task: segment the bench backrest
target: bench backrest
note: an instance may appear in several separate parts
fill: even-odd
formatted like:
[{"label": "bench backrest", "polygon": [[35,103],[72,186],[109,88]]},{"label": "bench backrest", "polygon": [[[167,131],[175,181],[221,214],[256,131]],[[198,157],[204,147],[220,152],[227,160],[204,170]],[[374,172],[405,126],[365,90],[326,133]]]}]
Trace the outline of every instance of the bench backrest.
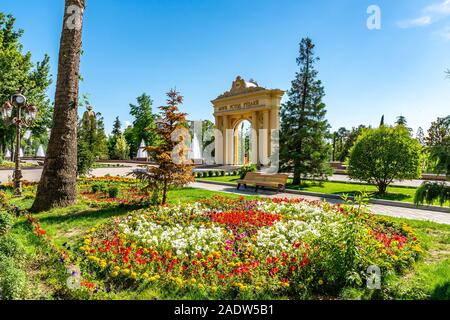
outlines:
[{"label": "bench backrest", "polygon": [[265,174],[253,172],[246,173],[245,180],[259,181],[262,182],[271,182],[284,185],[286,184],[288,179],[288,175],[284,174]]}]

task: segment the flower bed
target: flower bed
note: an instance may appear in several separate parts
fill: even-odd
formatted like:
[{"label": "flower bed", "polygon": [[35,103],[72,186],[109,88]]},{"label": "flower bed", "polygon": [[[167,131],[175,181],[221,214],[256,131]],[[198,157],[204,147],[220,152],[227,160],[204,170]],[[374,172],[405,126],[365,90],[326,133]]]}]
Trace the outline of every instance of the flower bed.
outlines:
[{"label": "flower bed", "polygon": [[172,298],[193,294],[200,297],[219,298],[260,298],[286,296],[297,298],[318,294],[333,295],[344,287],[365,285],[368,267],[375,265],[382,269],[383,275],[400,271],[412,263],[419,256],[421,249],[412,229],[405,225],[397,225],[371,215],[364,210],[348,206],[334,206],[327,203],[282,199],[251,201],[242,199],[235,201],[219,198],[189,204],[159,207],[138,211],[91,231],[85,238],[81,250],[85,257],[86,266],[97,279],[102,279],[114,287],[148,285],[172,293]]},{"label": "flower bed", "polygon": [[[118,205],[128,206],[141,205],[145,204],[148,198],[148,194],[142,191],[142,184],[137,180],[128,178],[108,176],[110,177],[102,177],[82,178],[78,179],[78,187],[81,197],[93,207],[117,206]],[[114,192],[110,192],[112,188],[117,190]]]}]

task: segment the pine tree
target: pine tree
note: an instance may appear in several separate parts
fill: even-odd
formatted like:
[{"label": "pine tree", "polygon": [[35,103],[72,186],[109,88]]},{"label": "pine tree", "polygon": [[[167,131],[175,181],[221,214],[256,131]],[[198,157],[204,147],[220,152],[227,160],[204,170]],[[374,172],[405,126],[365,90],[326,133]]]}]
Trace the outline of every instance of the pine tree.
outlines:
[{"label": "pine tree", "polygon": [[385,125],[385,116],[383,115],[380,122],[380,127],[381,127]]},{"label": "pine tree", "polygon": [[97,146],[97,124],[96,115],[91,106],[88,106],[87,109],[78,125],[77,136],[77,172],[79,176],[88,174],[91,170],[95,162],[97,154],[96,150]]},{"label": "pine tree", "polygon": [[300,69],[292,83],[292,87],[288,93],[289,97],[289,101],[282,106],[281,116],[280,157],[283,170],[294,170],[294,185],[300,185],[302,177],[310,176],[315,177],[326,175],[331,172],[328,162],[328,158],[330,153],[330,147],[325,140],[329,135],[329,124],[325,118],[326,112],[326,107],[322,100],[325,95],[323,86],[321,82],[318,78],[318,73],[315,69],[314,64],[320,59],[314,56],[314,45],[310,38],[303,38],[300,44],[300,54],[297,60]]},{"label": "pine tree", "polygon": [[[161,203],[166,205],[167,199],[167,194],[170,188],[183,186],[194,181],[192,173],[192,164],[187,162],[186,136],[189,136],[187,127],[186,114],[182,113],[178,110],[178,105],[183,103],[183,97],[178,94],[175,90],[171,90],[168,94],[167,105],[160,107],[161,113],[159,119],[158,126],[149,130],[161,138],[161,142],[156,146],[150,146],[146,148],[152,158],[159,165],[154,167],[148,167],[147,171],[135,171],[133,174],[138,178],[147,182],[147,189],[153,191],[154,200],[162,197]],[[174,139],[173,135],[179,131],[178,138]]]},{"label": "pine tree", "polygon": [[[122,136],[122,132],[121,127],[122,125],[118,116],[116,118],[113,125],[113,129],[111,133],[111,135],[108,140],[108,152],[111,159],[121,160],[126,159],[124,158],[117,158],[116,145],[119,137]],[[128,158],[128,154],[127,156],[126,158]]]},{"label": "pine tree", "polygon": [[120,135],[122,134],[121,127],[122,125],[120,121],[119,117],[116,117],[116,118],[113,125],[112,135]]},{"label": "pine tree", "polygon": [[97,113],[97,128],[96,145],[95,149],[97,157],[102,160],[106,160],[109,158],[108,145],[108,138],[105,132],[104,119],[101,113]]}]

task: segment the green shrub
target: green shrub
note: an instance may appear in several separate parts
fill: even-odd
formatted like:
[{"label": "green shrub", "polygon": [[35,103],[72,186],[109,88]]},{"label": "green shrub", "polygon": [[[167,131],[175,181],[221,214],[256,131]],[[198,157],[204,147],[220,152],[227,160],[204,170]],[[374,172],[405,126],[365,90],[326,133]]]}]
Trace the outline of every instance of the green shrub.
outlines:
[{"label": "green shrub", "polygon": [[113,199],[117,198],[119,195],[119,193],[120,191],[118,187],[112,187],[108,189],[108,196]]},{"label": "green shrub", "polygon": [[114,199],[118,197],[120,191],[118,187],[110,187],[108,190],[108,194],[110,198]]},{"label": "green shrub", "polygon": [[244,179],[246,174],[249,172],[256,172],[257,170],[257,166],[255,165],[248,165],[241,167],[238,172],[238,175],[240,175],[240,178],[243,179]]},{"label": "green shrub", "polygon": [[0,237],[0,257],[22,258],[25,254],[25,251],[23,246],[16,238],[11,235],[6,236]]},{"label": "green shrub", "polygon": [[224,177],[226,172],[224,171],[220,171],[220,175],[223,177]]},{"label": "green shrub", "polygon": [[25,293],[26,285],[26,273],[23,271],[17,268],[14,258],[8,257],[0,259],[0,300],[18,300],[23,298]]},{"label": "green shrub", "polygon": [[1,211],[0,214],[0,237],[1,237],[7,234],[12,227],[14,226],[15,222],[15,217],[9,213],[4,211]]},{"label": "green shrub", "polygon": [[214,175],[214,171],[209,171],[208,173],[208,177],[213,177]]},{"label": "green shrub", "polygon": [[208,176],[208,171],[207,173],[206,171],[202,173],[203,178],[207,178]]},{"label": "green shrub", "polygon": [[101,191],[103,186],[99,184],[95,184],[91,186],[92,193],[96,194],[97,193],[100,191]]}]

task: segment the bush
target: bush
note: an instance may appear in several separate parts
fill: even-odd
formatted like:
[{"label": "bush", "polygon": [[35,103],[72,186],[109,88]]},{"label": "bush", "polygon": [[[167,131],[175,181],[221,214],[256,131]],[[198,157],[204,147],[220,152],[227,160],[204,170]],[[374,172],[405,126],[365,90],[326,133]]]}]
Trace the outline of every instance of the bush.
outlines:
[{"label": "bush", "polygon": [[223,178],[224,177],[226,172],[225,171],[221,171],[220,174]]},{"label": "bush", "polygon": [[241,167],[238,172],[238,175],[240,175],[240,178],[243,179],[244,179],[246,174],[249,172],[256,172],[257,170],[257,166],[255,165],[248,165]]},{"label": "bush", "polygon": [[203,172],[202,174],[203,178],[207,178],[208,176],[208,172]]},{"label": "bush", "polygon": [[114,199],[118,197],[120,191],[118,187],[110,187],[108,190],[108,194],[110,198]]},{"label": "bush", "polygon": [[0,257],[4,257],[19,258],[23,257],[25,255],[25,251],[22,244],[14,237],[10,235],[6,236],[0,237]]},{"label": "bush", "polygon": [[368,182],[377,186],[379,194],[385,194],[388,186],[395,180],[415,179],[420,177],[421,145],[416,139],[412,138],[407,130],[401,126],[393,128],[383,126],[377,129],[368,129],[360,136],[350,152],[348,173],[351,178]]},{"label": "bush", "polygon": [[214,171],[209,171],[208,173],[208,177],[213,177],[214,175]]},{"label": "bush", "polygon": [[6,257],[0,260],[0,300],[18,300],[24,297],[26,285],[26,273],[23,271],[17,268],[16,264],[14,259],[10,257]]},{"label": "bush", "polygon": [[425,182],[417,189],[414,200],[416,205],[422,205],[426,203],[431,206],[435,201],[439,202],[440,206],[444,206],[445,203],[450,201],[450,186],[443,182]]},{"label": "bush", "polygon": [[91,186],[92,193],[94,193],[95,194],[102,190],[103,186],[99,184],[95,184]]},{"label": "bush", "polygon": [[4,211],[1,211],[0,214],[0,237],[1,237],[7,234],[14,225],[15,221],[15,217],[9,213]]}]

